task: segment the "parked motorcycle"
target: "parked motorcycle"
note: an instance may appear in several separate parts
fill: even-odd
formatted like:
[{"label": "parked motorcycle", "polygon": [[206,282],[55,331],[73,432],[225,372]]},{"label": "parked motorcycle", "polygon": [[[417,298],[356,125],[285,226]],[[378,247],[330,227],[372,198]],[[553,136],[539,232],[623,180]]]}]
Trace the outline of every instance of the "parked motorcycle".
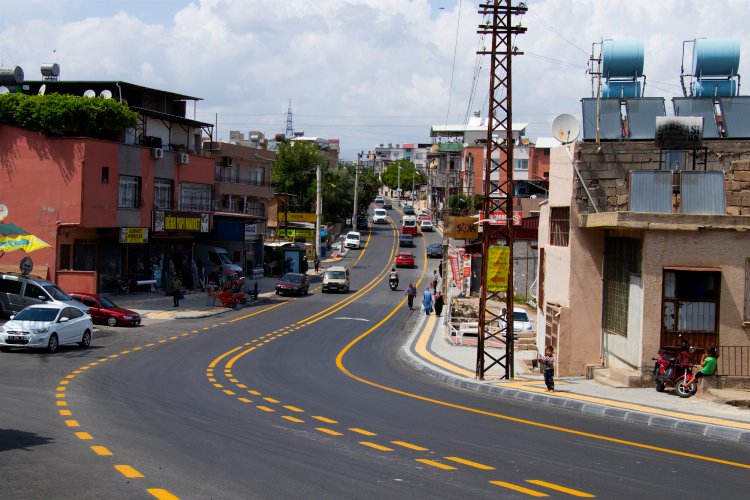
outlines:
[{"label": "parked motorcycle", "polygon": [[651,358],[656,361],[653,373],[655,380],[657,392],[663,392],[667,386],[675,388],[679,396],[683,398],[688,398],[695,394],[697,390],[697,385],[692,373],[692,365],[690,359],[690,355],[696,348],[690,345],[680,334],[681,346],[677,354],[666,349],[659,349],[657,358]]}]

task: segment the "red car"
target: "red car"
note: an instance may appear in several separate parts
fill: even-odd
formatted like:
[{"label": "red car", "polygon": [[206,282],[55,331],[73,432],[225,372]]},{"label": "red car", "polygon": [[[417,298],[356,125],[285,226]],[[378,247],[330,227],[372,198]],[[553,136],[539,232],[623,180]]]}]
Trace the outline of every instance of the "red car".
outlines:
[{"label": "red car", "polygon": [[406,252],[398,252],[396,259],[396,264],[395,262],[396,267],[404,267],[415,268],[415,257],[412,253]]},{"label": "red car", "polygon": [[138,326],[141,322],[141,317],[137,312],[119,307],[107,297],[103,295],[78,292],[68,294],[74,299],[88,306],[91,318],[94,323],[103,323],[109,326]]}]

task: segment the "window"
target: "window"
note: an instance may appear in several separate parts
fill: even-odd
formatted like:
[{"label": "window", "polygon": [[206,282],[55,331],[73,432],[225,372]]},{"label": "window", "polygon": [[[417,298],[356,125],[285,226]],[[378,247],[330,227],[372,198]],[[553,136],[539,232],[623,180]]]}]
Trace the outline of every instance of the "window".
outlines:
[{"label": "window", "polygon": [[262,202],[254,201],[248,201],[245,206],[245,213],[255,215],[261,216],[265,216],[265,207]]},{"label": "window", "polygon": [[127,176],[121,175],[119,181],[119,187],[118,208],[138,208],[140,205],[140,177],[132,176]]},{"label": "window", "polygon": [[162,179],[156,178],[154,181],[154,200],[155,208],[160,209],[172,209],[173,205],[173,181],[168,179]]},{"label": "window", "polygon": [[181,183],[179,197],[179,210],[204,211],[211,211],[211,185],[188,183]]},{"label": "window", "polygon": [[72,269],[71,265],[72,261],[72,244],[60,244],[60,257],[58,261],[58,269]]},{"label": "window", "polygon": [[101,172],[101,182],[104,183],[109,183],[109,167],[107,166],[103,166]]},{"label": "window", "polygon": [[629,299],[629,289],[632,275],[640,275],[641,257],[641,243],[639,239],[608,237],[605,240],[605,248],[603,278],[603,328],[610,332],[627,336],[628,309]]},{"label": "window", "polygon": [[514,159],[514,170],[528,170],[528,159]]},{"label": "window", "polygon": [[38,299],[42,297],[46,298],[46,295],[41,288],[36,285],[27,282],[24,292],[24,297]]},{"label": "window", "polygon": [[555,246],[569,246],[569,229],[570,207],[551,207],[550,216],[550,245]]},{"label": "window", "polygon": [[720,298],[721,278],[721,271],[701,271],[668,269],[664,271],[663,284],[663,293],[661,347],[675,346],[681,345],[679,335],[683,335],[690,343],[700,349],[717,345],[718,337],[718,307]]},{"label": "window", "polygon": [[255,167],[250,169],[249,174],[249,184],[251,185],[262,186],[264,183],[264,169],[261,167]]}]

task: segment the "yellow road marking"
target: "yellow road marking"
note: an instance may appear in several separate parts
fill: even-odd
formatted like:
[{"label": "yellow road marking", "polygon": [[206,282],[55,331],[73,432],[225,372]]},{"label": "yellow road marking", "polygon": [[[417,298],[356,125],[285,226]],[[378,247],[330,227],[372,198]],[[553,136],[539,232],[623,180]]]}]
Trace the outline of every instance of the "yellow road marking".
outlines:
[{"label": "yellow road marking", "polygon": [[139,347],[135,347],[131,350],[135,351],[139,351],[143,349],[142,347],[138,346]]},{"label": "yellow road marking", "polygon": [[455,467],[435,461],[427,459],[423,459],[419,458],[421,459],[416,459],[417,462],[419,462],[438,468],[446,470],[456,470],[456,467]]},{"label": "yellow road marking", "polygon": [[246,389],[247,387],[246,385],[242,384],[237,384],[237,387],[242,389]]},{"label": "yellow road marking", "polygon": [[75,433],[76,437],[77,437],[82,440],[93,440],[93,437],[87,432],[77,432]]},{"label": "yellow road marking", "polygon": [[72,375],[68,375],[67,374],[66,379],[74,379],[75,377],[75,375],[74,375],[70,374]]},{"label": "yellow road marking", "polygon": [[146,347],[151,347],[157,345],[153,343],[148,343],[150,344],[146,344]]},{"label": "yellow road marking", "polygon": [[259,409],[268,412],[274,412],[275,410],[269,407],[260,405],[256,407]]},{"label": "yellow road marking", "polygon": [[57,398],[65,398],[65,394],[63,393],[56,393],[55,396]]},{"label": "yellow road marking", "polygon": [[67,402],[63,401],[56,401],[56,406],[63,407],[67,406]]},{"label": "yellow road marking", "polygon": [[124,351],[123,351],[120,353],[124,355],[127,354],[131,352],[130,350],[126,350]]},{"label": "yellow road marking", "polygon": [[415,445],[407,442],[401,441],[391,441],[391,443],[396,445],[417,451],[427,451],[428,449],[421,446]]},{"label": "yellow road marking", "polygon": [[77,420],[69,419],[70,420],[65,420],[65,422],[66,426],[71,427],[80,427],[80,425],[78,421]]},{"label": "yellow road marking", "polygon": [[389,452],[394,451],[393,449],[388,447],[371,442],[367,441],[360,441],[359,444],[382,451],[387,451]]},{"label": "yellow road marking", "polygon": [[305,421],[303,420],[292,416],[286,415],[281,417],[285,419],[296,423],[302,423]]},{"label": "yellow road marking", "polygon": [[151,488],[146,490],[150,494],[156,498],[160,500],[179,500],[179,497],[176,496],[164,489],[156,488]]},{"label": "yellow road marking", "polygon": [[248,390],[247,392],[253,395],[254,395],[258,396],[262,394],[261,393],[255,390]]},{"label": "yellow road marking", "polygon": [[316,430],[317,430],[324,433],[335,436],[339,436],[343,435],[343,434],[334,430],[321,427],[317,427]]},{"label": "yellow road marking", "polygon": [[252,403],[252,400],[251,400],[247,398],[237,398],[238,400],[243,402],[246,403]]},{"label": "yellow road marking", "polygon": [[233,378],[229,378],[228,380],[233,383],[238,383],[239,381],[237,379]]},{"label": "yellow road marking", "polygon": [[457,457],[444,457],[444,459],[455,462],[472,467],[483,470],[495,470],[494,467],[475,462]]},{"label": "yellow road marking", "polygon": [[532,496],[537,497],[546,497],[550,495],[530,489],[502,481],[490,481],[490,483],[500,486]]},{"label": "yellow road marking", "polygon": [[218,383],[214,383],[213,386],[215,386],[217,388],[223,388],[223,385]]},{"label": "yellow road marking", "polygon": [[301,413],[305,411],[301,409],[290,405],[285,405],[284,408],[294,412]]},{"label": "yellow road marking", "polygon": [[190,335],[189,333],[183,333],[179,335],[182,337],[186,337]]},{"label": "yellow road marking", "polygon": [[91,446],[91,448],[97,455],[104,456],[110,456],[113,454],[110,450],[103,446],[98,446],[94,445],[96,446]]},{"label": "yellow road marking", "polygon": [[208,380],[209,382],[213,382],[212,383],[217,381],[217,379],[212,377],[209,377]]},{"label": "yellow road marking", "polygon": [[348,430],[352,431],[353,432],[367,436],[377,436],[377,434],[360,428],[349,428]]},{"label": "yellow road marking", "polygon": [[61,385],[67,385],[71,382],[68,380],[62,380],[58,383]]},{"label": "yellow road marking", "polygon": [[171,340],[175,340],[179,338],[178,336],[174,336],[169,338]]},{"label": "yellow road marking", "polygon": [[134,468],[128,465],[124,465],[120,464],[113,467],[126,477],[129,478],[143,478],[144,476]]},{"label": "yellow road marking", "polygon": [[336,424],[340,422],[321,416],[313,416],[311,417],[315,419],[321,421],[325,423]]},{"label": "yellow road marking", "polygon": [[526,480],[526,482],[549,488],[558,491],[566,493],[576,497],[591,498],[596,497],[594,495],[577,490],[565,487],[552,483],[540,480]]},{"label": "yellow road marking", "polygon": [[72,414],[71,410],[59,410],[59,414],[62,416],[71,416]]},{"label": "yellow road marking", "polygon": [[233,395],[237,394],[233,391],[228,389],[224,389],[226,390],[223,390],[223,392],[229,395]]},{"label": "yellow road marking", "polygon": [[268,402],[271,403],[277,404],[281,401],[279,401],[273,398],[269,397],[264,397],[263,399]]},{"label": "yellow road marking", "polygon": [[108,357],[110,358],[114,358],[119,357],[119,354],[113,354]]},{"label": "yellow road marking", "polygon": [[62,386],[60,386],[56,388],[56,391],[60,392],[64,392],[66,389],[66,387]]}]

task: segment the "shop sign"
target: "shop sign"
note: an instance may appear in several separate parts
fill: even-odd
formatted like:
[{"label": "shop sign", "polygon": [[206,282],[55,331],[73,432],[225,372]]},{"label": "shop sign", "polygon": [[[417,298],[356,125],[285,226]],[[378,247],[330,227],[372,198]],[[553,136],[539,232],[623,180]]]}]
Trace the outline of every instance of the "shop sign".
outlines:
[{"label": "shop sign", "polygon": [[258,233],[258,224],[245,224],[244,231],[244,240],[249,241],[253,240],[257,237]]},{"label": "shop sign", "polygon": [[510,258],[510,248],[505,246],[491,246],[488,250],[487,275],[486,287],[489,292],[507,292],[508,288],[508,282]]},{"label": "shop sign", "polygon": [[207,233],[210,231],[209,224],[209,214],[205,213],[154,211],[152,227],[153,231],[162,232],[162,231],[171,232],[194,232]]},{"label": "shop sign", "polygon": [[286,222],[305,222],[316,223],[316,214],[312,213],[303,213],[287,212],[289,213],[280,212],[279,215],[280,222],[284,223],[284,217],[286,217]]},{"label": "shop sign", "polygon": [[293,229],[278,229],[276,233],[276,238],[305,238],[306,240],[310,240],[314,239],[315,231],[312,229]]},{"label": "shop sign", "polygon": [[[495,212],[490,213],[489,217],[487,218],[490,225],[507,225],[506,213],[504,212],[495,211]],[[517,226],[522,224],[522,211],[512,211],[512,217],[513,225]],[[480,211],[480,216],[481,220],[485,220],[484,219],[483,211]]]},{"label": "shop sign", "polygon": [[133,243],[148,243],[148,228],[120,228],[120,234],[119,241],[126,244]]},{"label": "shop sign", "polygon": [[456,239],[478,239],[478,226],[477,224],[478,218],[474,217],[458,217],[450,216],[445,218],[443,232],[444,236]]}]

